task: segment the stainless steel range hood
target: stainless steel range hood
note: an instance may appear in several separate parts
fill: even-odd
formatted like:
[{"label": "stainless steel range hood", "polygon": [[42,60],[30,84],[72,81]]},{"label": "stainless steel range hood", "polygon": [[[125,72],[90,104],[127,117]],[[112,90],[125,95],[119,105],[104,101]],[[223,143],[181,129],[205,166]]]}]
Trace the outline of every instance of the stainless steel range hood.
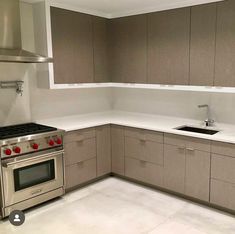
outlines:
[{"label": "stainless steel range hood", "polygon": [[21,33],[20,18],[20,5],[19,0],[0,0],[0,62],[6,62],[29,63],[46,63],[53,62],[52,58],[45,57],[31,52],[26,51],[22,49]]}]

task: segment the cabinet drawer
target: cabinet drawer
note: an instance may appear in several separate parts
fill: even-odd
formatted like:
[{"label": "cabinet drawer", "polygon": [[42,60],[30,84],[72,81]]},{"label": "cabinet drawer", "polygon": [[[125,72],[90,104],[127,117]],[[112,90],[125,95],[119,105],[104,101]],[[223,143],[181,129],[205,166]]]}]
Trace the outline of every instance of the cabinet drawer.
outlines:
[{"label": "cabinet drawer", "polygon": [[92,159],[75,164],[74,165],[66,166],[65,170],[65,174],[66,188],[67,189],[74,187],[88,181],[93,179],[96,178],[96,158]]},{"label": "cabinet drawer", "polygon": [[142,129],[130,128],[126,128],[125,131],[125,136],[135,138],[141,140],[148,141],[152,141],[156,142],[163,143],[163,133],[156,132]]},{"label": "cabinet drawer", "polygon": [[147,183],[158,186],[162,186],[163,184],[163,167],[158,165],[139,160],[134,159],[126,157],[125,160],[125,175],[130,178]]},{"label": "cabinet drawer", "polygon": [[75,131],[73,131],[66,133],[65,137],[64,138],[64,142],[65,144],[71,142],[77,141],[81,141],[86,139],[93,138],[96,136],[96,133],[94,128],[90,128],[92,129],[87,129]]},{"label": "cabinet drawer", "polygon": [[217,180],[212,179],[211,182],[211,189],[210,202],[216,205],[227,208],[231,210],[235,210],[235,184],[232,184]]},{"label": "cabinet drawer", "polygon": [[211,149],[212,153],[218,154],[225,155],[233,157],[235,157],[235,144],[226,143],[220,142],[212,142],[212,144]]},{"label": "cabinet drawer", "polygon": [[96,139],[94,138],[90,138],[92,139],[89,139],[81,141],[72,142],[65,144],[64,149],[65,147],[65,164],[68,165],[70,165],[79,162],[96,157]]},{"label": "cabinet drawer", "polygon": [[136,138],[126,137],[125,138],[125,156],[126,156],[137,159],[142,160],[153,163],[161,165],[163,165],[163,145],[164,144],[151,141],[140,140]]},{"label": "cabinet drawer", "polygon": [[235,184],[235,158],[224,156],[220,155],[212,154],[211,174],[211,176],[212,178],[224,181]]},{"label": "cabinet drawer", "polygon": [[172,145],[179,146],[187,148],[191,148],[195,150],[199,150],[209,152],[211,151],[211,144],[209,140],[207,140],[191,137],[182,136],[171,134],[165,134],[164,139],[164,143],[167,144]]}]

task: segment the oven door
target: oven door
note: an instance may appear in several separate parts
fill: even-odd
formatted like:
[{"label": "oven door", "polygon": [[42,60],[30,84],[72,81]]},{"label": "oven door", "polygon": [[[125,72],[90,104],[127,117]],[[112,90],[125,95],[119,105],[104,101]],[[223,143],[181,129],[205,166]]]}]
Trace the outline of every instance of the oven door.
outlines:
[{"label": "oven door", "polygon": [[25,159],[15,161],[3,162],[2,167],[4,193],[5,207],[11,206],[11,205],[34,197],[62,187],[64,186],[63,151],[59,151],[57,152],[49,153],[41,155],[34,157],[30,155]]}]

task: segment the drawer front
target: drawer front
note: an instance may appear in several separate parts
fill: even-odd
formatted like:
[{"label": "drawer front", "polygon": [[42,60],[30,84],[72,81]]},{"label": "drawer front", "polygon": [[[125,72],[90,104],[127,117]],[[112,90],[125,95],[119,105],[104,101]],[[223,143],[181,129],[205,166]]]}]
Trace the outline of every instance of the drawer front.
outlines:
[{"label": "drawer front", "polygon": [[186,147],[186,138],[182,136],[171,134],[169,134],[165,133],[164,136],[164,143],[167,144],[176,146],[185,147]]},{"label": "drawer front", "polygon": [[142,160],[153,163],[161,165],[163,165],[163,145],[164,144],[151,141],[140,140],[135,138],[127,137],[125,137],[125,156],[126,156],[137,159]]},{"label": "drawer front", "polygon": [[160,143],[163,143],[163,133],[152,131],[142,129],[130,128],[125,128],[125,136],[133,138],[139,139],[139,140],[152,141]]},{"label": "drawer front", "polygon": [[144,160],[145,156],[145,149],[144,151],[145,146],[143,142],[138,139],[129,137],[125,137],[125,156],[142,160]]},{"label": "drawer front", "polygon": [[139,181],[143,181],[144,180],[145,168],[145,162],[138,160],[126,157],[125,160],[125,176]]},{"label": "drawer front", "polygon": [[82,161],[96,157],[96,139],[94,138],[90,138],[92,139],[89,139],[81,141],[73,142],[65,144],[65,164],[68,165],[74,164]]},{"label": "drawer front", "polygon": [[126,157],[125,160],[125,175],[130,178],[143,182],[154,185],[163,187],[163,167],[154,164],[139,160],[131,158]]},{"label": "drawer front", "polygon": [[211,182],[211,190],[210,201],[211,203],[222,207],[227,208],[231,210],[235,210],[235,184],[232,184],[217,180],[212,179]]},{"label": "drawer front", "polygon": [[209,152],[211,151],[211,144],[209,140],[206,140],[197,138],[182,136],[171,134],[165,134],[164,139],[164,143],[166,144],[178,146],[187,148],[191,148],[195,150],[199,150]]},{"label": "drawer front", "polygon": [[235,158],[220,155],[212,154],[211,172],[211,176],[212,178],[224,181],[235,184]]},{"label": "drawer front", "polygon": [[75,131],[73,131],[66,133],[65,137],[64,138],[64,142],[65,144],[68,143],[76,141],[81,141],[86,139],[93,138],[96,136],[96,132],[94,128],[90,128],[92,129],[87,129]]},{"label": "drawer front", "polygon": [[218,154],[225,155],[233,157],[235,157],[235,144],[232,144],[220,142],[212,142],[212,144],[211,149],[212,153]]},{"label": "drawer front", "polygon": [[75,164],[74,165],[66,166],[65,171],[65,177],[66,185],[66,189],[68,189],[89,181],[95,178],[96,178],[96,158],[92,159]]}]

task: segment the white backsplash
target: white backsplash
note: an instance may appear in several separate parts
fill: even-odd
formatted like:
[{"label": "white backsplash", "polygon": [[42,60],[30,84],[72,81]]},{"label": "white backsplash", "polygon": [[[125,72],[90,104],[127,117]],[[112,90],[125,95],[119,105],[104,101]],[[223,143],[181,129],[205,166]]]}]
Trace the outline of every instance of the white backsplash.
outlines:
[{"label": "white backsplash", "polygon": [[212,118],[214,118],[217,122],[221,122],[235,124],[235,94],[215,93],[198,92],[182,91],[169,91],[157,90],[135,89],[128,89],[115,88],[113,91],[113,99],[112,108],[115,110],[137,112],[149,114],[153,114],[173,116],[186,118],[190,118],[200,120],[204,120],[206,117],[206,110],[196,107],[200,104],[209,104],[211,108]]}]

